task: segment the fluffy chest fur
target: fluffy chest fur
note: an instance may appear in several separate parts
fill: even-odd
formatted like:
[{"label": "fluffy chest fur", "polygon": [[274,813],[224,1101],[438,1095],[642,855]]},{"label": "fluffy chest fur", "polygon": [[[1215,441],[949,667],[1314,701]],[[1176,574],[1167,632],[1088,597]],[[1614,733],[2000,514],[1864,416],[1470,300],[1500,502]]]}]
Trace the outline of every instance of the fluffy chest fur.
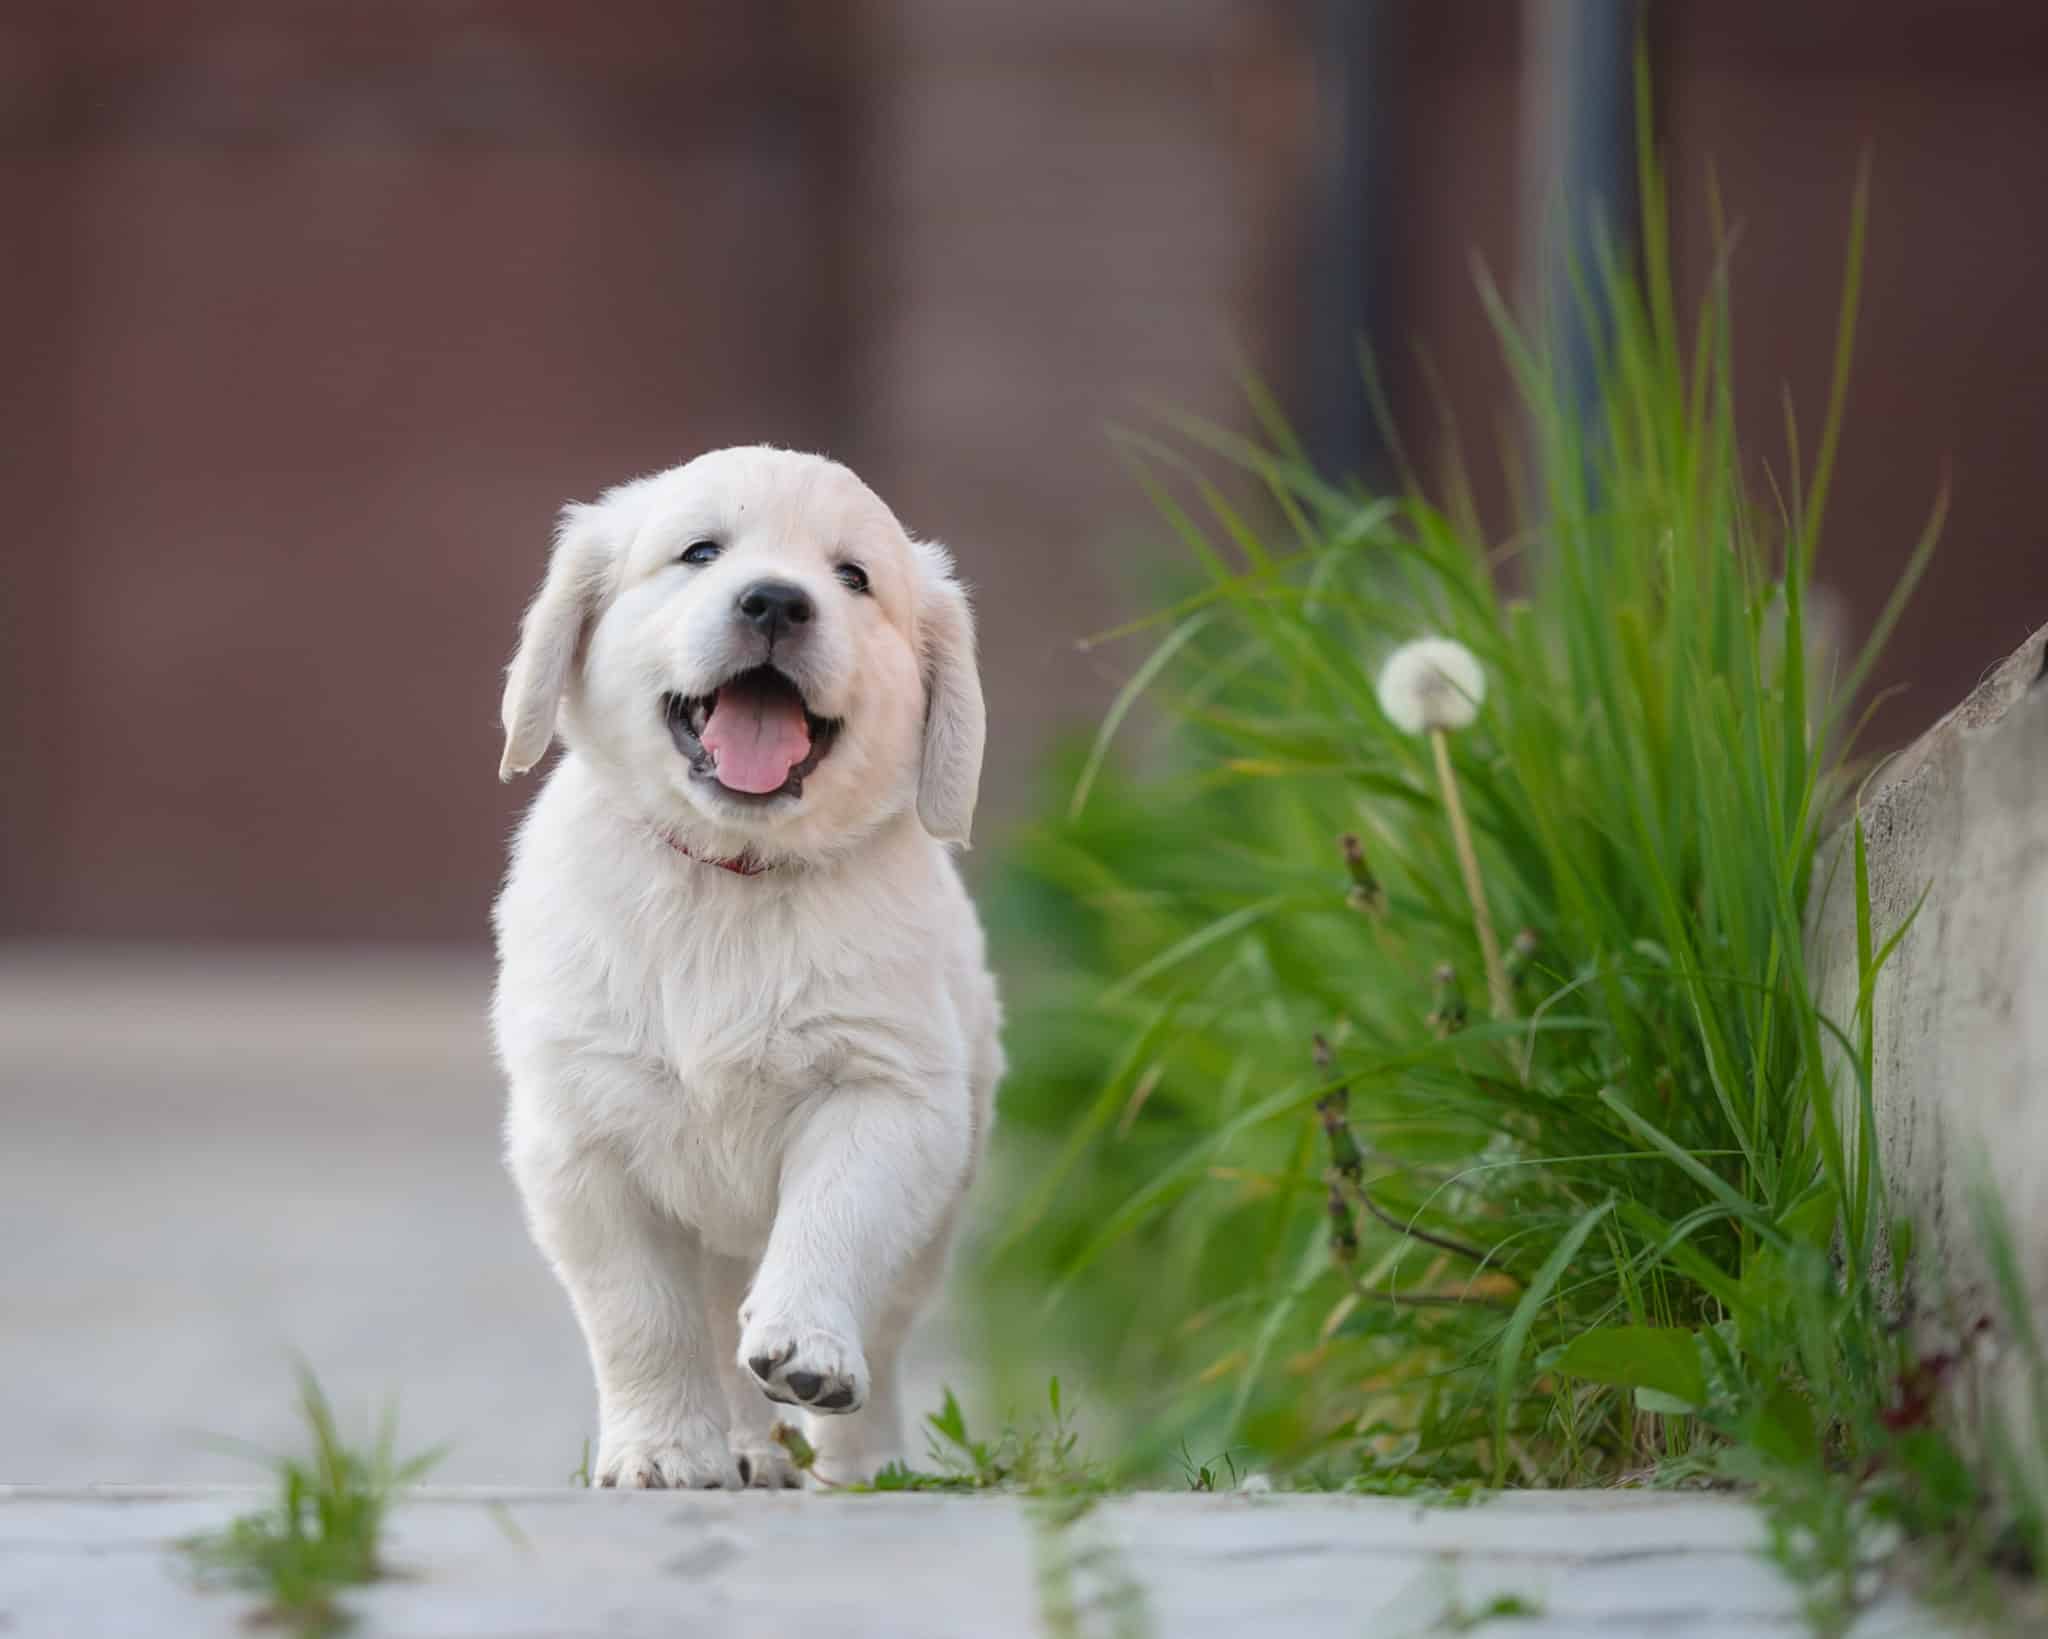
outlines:
[{"label": "fluffy chest fur", "polygon": [[604,1150],[624,1160],[649,1196],[723,1252],[758,1253],[774,1220],[787,1140],[815,1102],[872,1085],[916,1088],[918,1096],[959,1104],[962,1119],[983,1125],[970,1086],[977,1037],[993,1032],[993,1008],[975,927],[949,860],[914,827],[875,840],[854,863],[742,877],[684,857],[607,807],[573,757],[558,770],[523,828],[498,914],[502,967],[494,1023],[512,1086],[509,1141]]}]

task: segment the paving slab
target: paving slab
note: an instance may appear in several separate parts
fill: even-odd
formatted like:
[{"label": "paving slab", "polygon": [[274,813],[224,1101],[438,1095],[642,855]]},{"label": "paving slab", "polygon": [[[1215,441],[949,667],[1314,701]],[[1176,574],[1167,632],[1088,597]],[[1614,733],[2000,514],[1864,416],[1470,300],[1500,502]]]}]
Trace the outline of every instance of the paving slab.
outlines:
[{"label": "paving slab", "polygon": [[[301,1445],[289,1365],[299,1356],[316,1368],[351,1435],[395,1397],[407,1446],[448,1445],[438,1481],[558,1485],[578,1468],[594,1412],[588,1363],[566,1300],[528,1238],[498,1143],[502,1092],[485,1025],[491,971],[482,951],[136,948],[0,944],[0,1362],[0,1483],[231,1482],[252,1476],[248,1459],[219,1445],[223,1435],[282,1450]],[[943,1378],[979,1409],[941,1324],[913,1341],[907,1390],[912,1408],[936,1409]]]},{"label": "paving slab", "polygon": [[[440,1489],[420,1491],[395,1509],[388,1534],[392,1578],[348,1596],[358,1639],[634,1639],[746,1634],[891,1639],[1017,1639],[1049,1633],[1042,1580],[1047,1564],[1081,1562],[1073,1587],[1084,1601],[1121,1582],[1136,1587],[1145,1631],[1161,1636],[1340,1635],[1387,1639],[1455,1631],[1497,1597],[1512,1594],[1528,1614],[1484,1624],[1483,1631],[1523,1639],[1657,1635],[1661,1639],[1743,1639],[1805,1632],[1799,1593],[1760,1552],[1766,1533],[1756,1510],[1734,1497],[1630,1492],[1519,1493],[1449,1509],[1380,1498],[1145,1494],[1106,1499],[1070,1526],[1049,1527],[1030,1503],[1014,1498]],[[0,1489],[0,1631],[10,1636],[188,1638],[235,1633],[256,1608],[249,1596],[196,1587],[175,1544],[265,1500],[262,1491],[231,1487],[53,1489]],[[1945,1629],[1896,1592],[1869,1608],[1852,1631],[1860,1639],[1931,1639]],[[1083,1633],[1112,1633],[1101,1609],[1084,1613]]]}]

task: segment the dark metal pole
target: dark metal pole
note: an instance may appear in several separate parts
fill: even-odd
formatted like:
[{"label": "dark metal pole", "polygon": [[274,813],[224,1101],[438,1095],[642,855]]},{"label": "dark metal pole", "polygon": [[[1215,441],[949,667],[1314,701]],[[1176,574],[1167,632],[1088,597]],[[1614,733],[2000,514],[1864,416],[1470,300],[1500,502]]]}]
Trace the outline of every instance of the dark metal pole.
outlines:
[{"label": "dark metal pole", "polygon": [[1543,277],[1545,310],[1563,386],[1583,425],[1598,413],[1598,358],[1612,320],[1601,278],[1602,257],[1612,255],[1625,270],[1636,258],[1639,217],[1636,181],[1634,59],[1641,19],[1638,0],[1547,0],[1544,25],[1552,34],[1546,60],[1553,149],[1547,168],[1558,184],[1558,216],[1548,233]]},{"label": "dark metal pole", "polygon": [[1375,485],[1385,480],[1387,459],[1359,361],[1360,344],[1376,356],[1384,353],[1383,147],[1388,125],[1385,90],[1386,13],[1392,0],[1316,0],[1310,24],[1315,73],[1317,173],[1306,277],[1308,310],[1301,335],[1304,357],[1305,446],[1319,473],[1333,481],[1358,476]]}]

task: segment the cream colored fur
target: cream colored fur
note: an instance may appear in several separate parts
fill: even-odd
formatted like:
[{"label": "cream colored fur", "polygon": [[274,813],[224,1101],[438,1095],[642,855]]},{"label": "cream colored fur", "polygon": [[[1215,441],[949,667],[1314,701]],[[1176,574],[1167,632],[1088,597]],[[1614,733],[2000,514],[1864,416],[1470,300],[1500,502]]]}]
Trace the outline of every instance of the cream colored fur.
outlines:
[{"label": "cream colored fur", "polygon": [[[507,1154],[534,1236],[564,1284],[593,1359],[600,1423],[593,1482],[621,1486],[775,1486],[796,1478],[770,1433],[778,1409],[767,1397],[851,1402],[841,1415],[808,1414],[823,1477],[862,1478],[903,1452],[894,1374],[905,1330],[932,1290],[987,1134],[1000,1062],[997,1004],[977,921],[947,849],[967,840],[982,756],[984,718],[969,610],[942,548],[913,540],[851,471],[816,456],[748,447],[717,452],[565,510],[545,582],[524,622],[504,701],[506,778],[535,766],[557,736],[566,747],[519,829],[496,917],[500,965],[493,1024],[509,1087]],[[774,659],[840,734],[797,795],[746,803],[692,770],[667,730],[663,695],[699,696],[761,657],[762,636],[733,614],[740,590],[764,575],[803,587],[818,611],[798,640],[779,640]],[[715,562],[694,568],[679,559],[698,540],[722,549]],[[835,575],[848,562],[866,570],[872,590],[850,591]],[[766,868],[746,877],[709,862],[732,857]]]}]

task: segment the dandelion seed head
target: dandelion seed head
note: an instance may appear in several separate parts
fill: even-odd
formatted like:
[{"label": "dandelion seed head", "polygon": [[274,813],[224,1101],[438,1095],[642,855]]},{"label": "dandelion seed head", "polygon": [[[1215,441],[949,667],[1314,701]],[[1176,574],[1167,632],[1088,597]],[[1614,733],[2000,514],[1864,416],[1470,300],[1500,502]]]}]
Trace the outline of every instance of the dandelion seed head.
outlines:
[{"label": "dandelion seed head", "polygon": [[1425,638],[1403,645],[1387,659],[1378,677],[1377,694],[1382,710],[1400,730],[1412,734],[1459,730],[1474,721],[1485,694],[1485,674],[1476,656],[1462,644],[1445,638]]}]

